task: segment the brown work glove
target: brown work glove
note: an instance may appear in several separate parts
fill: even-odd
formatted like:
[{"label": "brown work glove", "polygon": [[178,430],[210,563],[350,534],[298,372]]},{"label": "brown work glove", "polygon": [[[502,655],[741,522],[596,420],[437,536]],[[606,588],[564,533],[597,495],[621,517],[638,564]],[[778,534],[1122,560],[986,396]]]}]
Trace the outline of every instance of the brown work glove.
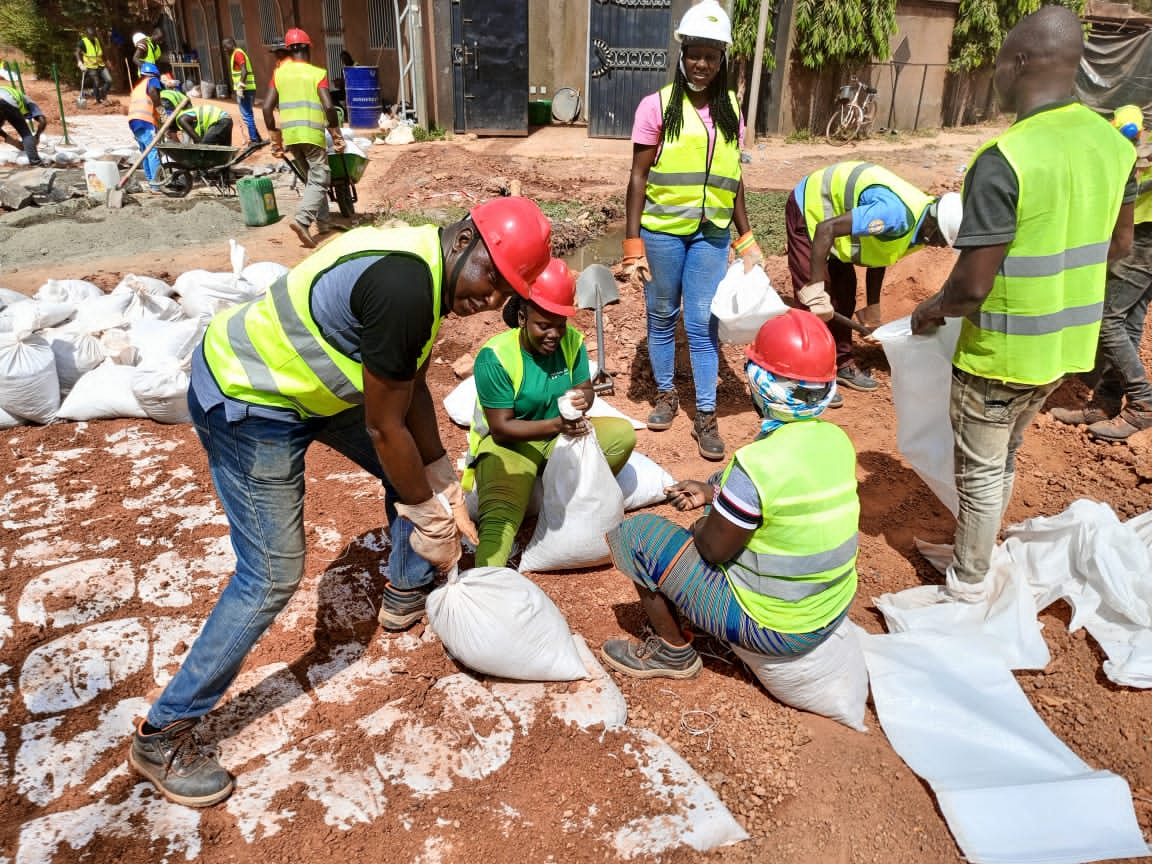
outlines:
[{"label": "brown work glove", "polygon": [[468,514],[461,485],[449,458],[446,454],[424,467],[426,478],[434,494],[442,493],[448,501],[459,532],[475,546],[479,540],[477,528]]},{"label": "brown work glove", "polygon": [[625,238],[623,244],[622,275],[630,281],[638,280],[642,283],[650,280],[651,274],[648,262],[645,253],[644,241],[640,238]]},{"label": "brown work glove", "polygon": [[277,159],[284,159],[285,153],[283,142],[283,132],[279,129],[268,129],[271,144],[270,151],[273,157]]},{"label": "brown work glove", "polygon": [[441,572],[448,572],[456,565],[462,554],[457,524],[443,496],[436,495],[417,505],[396,504],[397,514],[413,522],[414,530],[410,537],[412,549]]},{"label": "brown work glove", "polygon": [[814,314],[822,320],[826,322],[832,319],[834,315],[834,310],[831,304],[830,298],[825,289],[825,285],[822,281],[809,284],[800,289],[796,295],[798,300]]},{"label": "brown work glove", "polygon": [[346,148],[346,143],[344,138],[340,129],[334,128],[328,130],[331,137],[334,152],[339,154],[344,152]]}]

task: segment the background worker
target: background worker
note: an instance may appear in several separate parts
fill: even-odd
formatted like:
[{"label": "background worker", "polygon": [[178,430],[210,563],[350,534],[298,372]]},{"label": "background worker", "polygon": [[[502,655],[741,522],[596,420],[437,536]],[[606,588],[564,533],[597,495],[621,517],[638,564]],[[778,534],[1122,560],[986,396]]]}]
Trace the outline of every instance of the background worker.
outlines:
[{"label": "background worker", "polygon": [[834,311],[851,318],[856,308],[857,290],[856,266],[866,267],[866,303],[857,318],[871,328],[882,323],[879,303],[886,267],[927,245],[942,247],[953,244],[961,223],[961,197],[956,192],[933,198],[884,168],[865,162],[840,162],[802,178],[785,203],[785,220],[789,269],[796,299],[828,324],[837,345],[837,379],[842,386],[861,391],[875,390],[878,385],[872,376],[856,364],[852,356],[853,330],[833,319]]},{"label": "background worker", "polygon": [[1014,483],[1016,454],[1027,426],[1065,374],[1091,370],[1095,361],[1108,264],[1125,256],[1131,244],[1135,183],[1131,178],[1135,152],[1107,121],[1074,100],[1074,84],[1084,44],[1078,15],[1064,7],[1048,6],[1023,18],[1007,35],[995,59],[994,84],[1002,107],[1017,114],[1013,126],[978,150],[964,179],[964,219],[955,243],[961,253],[942,289],[915,308],[910,325],[915,334],[930,333],[948,317],[964,318],[953,360],[950,407],[959,508],[953,558],[946,577],[946,594],[965,602],[980,602],[987,597],[985,578]]},{"label": "background worker", "polygon": [[[1068,424],[1088,424],[1088,434],[1097,439],[1108,441],[1125,440],[1137,431],[1152,427],[1152,391],[1140,353],[1147,310],[1152,294],[1152,162],[1144,149],[1137,160],[1138,186],[1133,215],[1134,227],[1132,247],[1127,257],[1109,264],[1095,370],[1083,377],[1093,386],[1091,401],[1082,408],[1053,408],[1050,412],[1055,419]],[[1138,143],[1143,122],[1142,110],[1131,104],[1116,110],[1113,122],[1133,144]]]},{"label": "background worker", "polygon": [[[41,135],[47,124],[46,118],[35,103],[26,97],[17,85],[5,79],[0,79],[0,135],[5,143],[23,150],[28,160],[29,166],[36,167],[44,165],[38,153],[38,145]],[[5,123],[12,127],[16,137],[9,136],[2,128]],[[29,121],[36,122],[36,132],[30,128]]]},{"label": "background worker", "polygon": [[710,303],[727,268],[731,224],[741,236],[733,245],[748,270],[763,258],[750,229],[745,207],[740,158],[743,123],[735,95],[728,90],[726,52],[732,41],[729,17],[715,0],[706,0],[687,9],[674,35],[683,47],[673,82],[639,102],[632,133],[633,157],[626,197],[626,233],[623,248],[623,273],[636,276],[644,285],[649,356],[658,390],[647,424],[650,430],[670,429],[679,405],[674,383],[676,326],[682,309],[695,390],[696,410],[692,432],[702,458],[720,461],[726,452],[715,417],[720,345]]},{"label": "background worker", "polygon": [[585,413],[595,399],[583,335],[567,322],[575,312],[575,278],[564,262],[555,258],[531,286],[527,297],[514,295],[504,307],[504,320],[512,328],[489,339],[477,354],[474,369],[478,401],[470,433],[464,488],[476,487],[478,500],[479,538],[475,556],[475,566],[506,566],[515,537],[526,513],[536,481],[562,433],[576,438],[594,432],[614,476],[625,466],[635,446],[636,436],[630,421],[617,418],[565,419],[559,410],[558,400],[570,391],[574,409]]},{"label": "background worker", "polygon": [[151,37],[141,32],[133,33],[132,42],[134,46],[133,62],[138,68],[147,63],[158,66],[162,51],[163,32],[159,28],[155,28]]},{"label": "background worker", "polygon": [[836,391],[835,347],[830,332],[818,318],[805,310],[794,309],[765,323],[747,352],[746,371],[756,405],[764,418],[758,439],[737,451],[725,470],[706,483],[688,480],[668,488],[669,500],[681,511],[712,505],[689,529],[647,512],[627,519],[606,535],[615,566],[634,581],[648,625],[644,641],[610,640],[602,647],[602,659],[615,670],[633,677],[691,678],[699,673],[703,662],[679,627],[678,615],[718,639],[767,656],[800,656],[814,649],[839,627],[856,592],[859,507],[855,452],[849,437],[837,426],[819,419]]},{"label": "background worker", "polygon": [[[146,151],[153,140],[160,124],[161,102],[160,94],[162,89],[159,68],[152,63],[148,62],[140,65],[139,69],[141,76],[131,91],[128,109],[128,120],[130,128],[142,153]],[[151,191],[160,193],[159,175],[161,168],[158,153],[154,147],[143,160],[143,168]]]},{"label": "background worker", "polygon": [[137,728],[129,754],[129,763],[173,802],[199,808],[229,796],[234,781],[216,760],[201,751],[192,728],[214,707],[238,674],[250,650],[290,600],[303,577],[306,551],[304,518],[305,458],[311,442],[322,441],[382,481],[391,534],[390,574],[378,617],[388,630],[408,628],[422,616],[435,570],[447,571],[460,559],[460,530],[474,534],[457,477],[440,438],[434,405],[425,377],[432,345],[448,312],[463,316],[499,307],[513,291],[525,292],[550,259],[550,225],[537,206],[525,198],[501,198],[475,206],[467,217],[441,230],[431,225],[388,230],[361,227],[334,240],[272,285],[266,297],[216,315],[193,357],[188,401],[193,423],[207,454],[213,481],[231,529],[237,567],[180,668]]},{"label": "background worker", "polygon": [[244,50],[236,45],[235,39],[227,38],[222,41],[223,49],[230,53],[229,66],[231,73],[232,83],[242,121],[244,124],[249,144],[260,143],[261,139],[254,120],[253,104],[256,82],[250,59]]},{"label": "background worker", "polygon": [[90,76],[93,80],[94,94],[95,101],[100,104],[104,103],[112,84],[111,70],[110,62],[105,58],[102,45],[93,25],[88,25],[78,43],[75,52],[78,65],[86,77]]},{"label": "background worker", "polygon": [[232,140],[233,121],[226,111],[210,104],[205,104],[183,111],[177,116],[176,123],[192,142],[197,144],[231,146]]},{"label": "background worker", "polygon": [[[305,247],[314,248],[316,244],[310,233],[310,226],[317,221],[323,228],[329,219],[327,192],[331,182],[325,137],[325,125],[330,135],[334,152],[344,152],[345,143],[338,124],[337,113],[330,97],[326,70],[309,63],[311,40],[303,30],[294,27],[286,33],[284,40],[292,59],[276,68],[264,101],[263,114],[272,144],[273,158],[284,158],[288,154],[307,168],[305,188],[291,228]],[[274,112],[281,104],[279,128]]]},{"label": "background worker", "polygon": [[[160,76],[161,88],[160,96],[161,102],[160,108],[162,113],[165,117],[169,115],[180,106],[186,96],[175,79],[169,74],[165,73]],[[191,97],[187,98],[190,107],[192,103]]]}]

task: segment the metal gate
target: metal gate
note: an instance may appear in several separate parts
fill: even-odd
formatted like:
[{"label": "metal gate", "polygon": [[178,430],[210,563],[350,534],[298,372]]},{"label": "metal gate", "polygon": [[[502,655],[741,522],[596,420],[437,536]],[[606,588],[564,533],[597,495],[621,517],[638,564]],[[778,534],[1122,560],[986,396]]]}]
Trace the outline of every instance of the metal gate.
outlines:
[{"label": "metal gate", "polygon": [[455,108],[454,131],[494,135],[527,135],[528,124],[528,0],[452,0],[451,34]]},{"label": "metal gate", "polygon": [[668,46],[671,30],[671,0],[590,0],[589,61],[589,133],[591,137],[626,138],[630,136],[636,107],[643,97],[660,89],[670,80]]}]

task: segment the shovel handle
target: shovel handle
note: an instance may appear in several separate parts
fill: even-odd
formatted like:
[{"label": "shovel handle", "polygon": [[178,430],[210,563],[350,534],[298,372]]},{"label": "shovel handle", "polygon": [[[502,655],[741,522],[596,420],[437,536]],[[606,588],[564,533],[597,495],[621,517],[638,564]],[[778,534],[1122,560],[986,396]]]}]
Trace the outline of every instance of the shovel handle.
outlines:
[{"label": "shovel handle", "polygon": [[157,131],[152,141],[130,167],[128,171],[116,186],[116,190],[122,190],[135,172],[155,147],[163,138],[165,134],[180,112],[189,102],[189,97],[185,93],[181,101],[168,117]]},{"label": "shovel handle", "polygon": [[874,328],[870,328],[838,312],[834,312],[832,320],[844,326],[848,327],[864,336],[871,336]]}]

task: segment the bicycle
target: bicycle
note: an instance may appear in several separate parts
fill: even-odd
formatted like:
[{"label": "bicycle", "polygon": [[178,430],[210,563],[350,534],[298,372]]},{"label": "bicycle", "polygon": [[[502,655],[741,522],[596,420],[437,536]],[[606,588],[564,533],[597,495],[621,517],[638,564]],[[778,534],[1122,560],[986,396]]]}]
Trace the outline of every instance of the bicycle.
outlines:
[{"label": "bicycle", "polygon": [[856,76],[852,76],[849,83],[839,88],[836,100],[837,105],[828,121],[825,136],[830,143],[837,144],[846,143],[858,137],[867,137],[872,128],[877,109],[876,99],[877,89],[858,80]]}]

